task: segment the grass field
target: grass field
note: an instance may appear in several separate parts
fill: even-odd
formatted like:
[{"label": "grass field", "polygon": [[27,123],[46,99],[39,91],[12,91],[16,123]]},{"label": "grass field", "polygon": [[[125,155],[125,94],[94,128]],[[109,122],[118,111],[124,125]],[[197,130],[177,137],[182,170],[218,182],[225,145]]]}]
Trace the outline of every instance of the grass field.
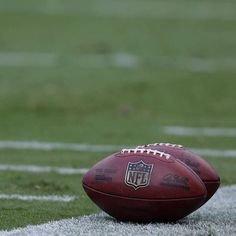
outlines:
[{"label": "grass field", "polygon": [[[126,1],[104,0],[100,1],[90,0],[82,1],[48,0],[40,1],[32,0],[16,1],[0,0],[0,141],[32,141],[74,143],[97,145],[135,146],[140,144],[158,142],[180,143],[187,147],[223,150],[235,150],[236,136],[210,136],[184,136],[168,134],[162,131],[165,126],[228,128],[236,129],[236,30],[236,3],[230,0],[222,1],[214,0],[200,1],[188,0],[174,1],[130,0]],[[81,185],[82,174],[65,175],[53,172],[43,173],[33,173],[18,171],[0,170],[0,194],[43,195],[70,195],[77,196],[76,200],[68,202],[25,201],[14,199],[0,199],[0,229],[8,229],[97,212],[98,208],[92,204],[83,191]],[[111,153],[106,151],[94,152],[89,151],[55,150],[48,151],[0,147],[0,164],[47,166],[53,167],[90,168],[94,163]],[[223,185],[236,184],[236,158],[204,156],[220,174]]]}]

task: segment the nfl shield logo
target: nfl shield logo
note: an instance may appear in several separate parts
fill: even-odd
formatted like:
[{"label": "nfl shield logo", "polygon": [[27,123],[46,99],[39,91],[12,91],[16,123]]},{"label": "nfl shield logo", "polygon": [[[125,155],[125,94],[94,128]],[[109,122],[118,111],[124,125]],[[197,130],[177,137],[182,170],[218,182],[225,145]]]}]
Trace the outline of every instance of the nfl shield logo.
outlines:
[{"label": "nfl shield logo", "polygon": [[141,160],[141,161],[133,163],[130,162],[128,163],[125,178],[125,184],[132,187],[136,190],[139,188],[148,186],[149,185],[151,173],[153,168],[153,164],[147,164]]}]

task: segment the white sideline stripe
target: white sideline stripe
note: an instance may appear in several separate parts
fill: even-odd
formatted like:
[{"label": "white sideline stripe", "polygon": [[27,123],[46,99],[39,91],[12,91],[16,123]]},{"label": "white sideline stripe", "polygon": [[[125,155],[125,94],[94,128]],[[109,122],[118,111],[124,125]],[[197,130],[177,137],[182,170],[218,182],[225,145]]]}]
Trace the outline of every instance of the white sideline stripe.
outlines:
[{"label": "white sideline stripe", "polygon": [[102,1],[92,1],[89,7],[81,7],[81,4],[77,4],[74,2],[70,2],[69,4],[53,0],[52,0],[42,4],[39,2],[30,3],[30,1],[26,4],[15,2],[13,3],[8,1],[0,4],[0,12],[34,13],[38,14],[55,15],[71,15],[88,16],[92,17],[97,16],[116,18],[136,18],[159,19],[186,20],[220,20],[229,21],[236,20],[235,14],[235,5],[233,1],[224,3],[218,2],[217,5],[210,3],[198,4],[198,2],[191,2],[187,1],[182,4],[173,4],[176,2],[156,1],[115,1],[104,0]]},{"label": "white sideline stripe", "polygon": [[189,127],[173,126],[165,126],[167,127],[163,127],[162,129],[165,134],[168,134],[180,136],[208,136],[217,137],[215,136],[224,137],[236,137],[236,128],[212,128],[208,127],[200,128]]},{"label": "white sideline stripe", "polygon": [[67,56],[65,57],[62,55],[52,53],[22,52],[0,52],[0,66],[5,67],[25,67],[29,66],[42,67],[53,67],[62,65],[63,63],[66,65],[78,66],[84,68],[103,68],[110,67],[115,66],[113,67],[130,68],[136,68],[139,64],[139,59],[137,56],[126,53],[116,53],[104,55],[94,54],[87,54],[75,56]]},{"label": "white sideline stripe", "polygon": [[8,200],[12,199],[26,201],[50,201],[69,202],[73,201],[77,198],[75,196],[63,195],[64,196],[52,195],[39,196],[29,195],[11,194],[0,194],[0,199],[10,199]]},{"label": "white sideline stripe", "polygon": [[203,156],[214,157],[221,157],[236,158],[236,150],[222,150],[206,149],[194,148],[190,148],[191,151],[195,152],[199,155],[205,157]]},{"label": "white sideline stripe", "polygon": [[151,63],[156,66],[164,67],[174,69],[185,70],[195,72],[212,72],[224,70],[231,71],[235,71],[236,62],[236,58],[200,58],[190,57],[176,56],[172,57],[168,56],[158,56],[155,58],[151,58]]},{"label": "white sideline stripe", "polygon": [[28,66],[47,67],[55,66],[57,61],[57,56],[53,54],[49,53],[43,53],[37,52],[33,53],[29,52],[0,52],[0,66],[12,66],[17,67]]},{"label": "white sideline stripe", "polygon": [[141,62],[139,57],[131,54],[119,52],[120,53],[114,53],[105,55],[93,54],[87,54],[82,55],[72,58],[68,58],[69,63],[80,67],[89,68],[103,68],[110,67],[115,66],[113,67],[130,68],[134,68],[138,67]]},{"label": "white sideline stripe", "polygon": [[175,57],[165,56],[158,56],[150,58],[143,58],[139,56],[130,54],[128,53],[120,52],[103,55],[95,54],[73,55],[65,56],[57,54],[52,53],[22,52],[0,52],[0,66],[5,67],[26,67],[30,66],[41,67],[53,67],[57,66],[66,65],[75,66],[83,68],[104,68],[108,67],[127,68],[137,68],[140,66],[158,66],[163,68],[167,68],[197,72],[214,72],[223,70],[232,71],[236,71],[236,58],[203,58],[185,57],[179,56]]},{"label": "white sideline stripe", "polygon": [[[65,143],[50,143],[35,141],[0,141],[0,149],[19,149],[40,150],[46,151],[57,150],[79,151],[84,152],[112,152],[119,151],[124,148],[134,148],[134,147],[123,145],[97,145],[87,144]],[[194,151],[200,155],[212,157],[221,157],[236,158],[236,150],[232,149],[232,150],[207,149],[201,148],[190,148],[190,150]]]},{"label": "white sideline stripe", "polygon": [[198,210],[176,223],[157,223],[143,224],[125,223],[117,221],[104,213],[96,214],[68,219],[54,221],[39,225],[33,225],[22,228],[14,229],[10,231],[0,231],[0,235],[9,236],[18,236],[25,235],[23,236],[39,235],[43,236],[52,235],[62,235],[66,236],[83,235],[94,235],[99,236],[110,235],[117,236],[124,235],[149,236],[154,235],[161,236],[165,235],[166,236],[180,235],[184,236],[195,235],[231,236],[236,235],[236,230],[235,226],[236,218],[236,185],[229,186],[220,188],[210,200]]},{"label": "white sideline stripe", "polygon": [[59,167],[42,166],[30,165],[22,165],[4,164],[0,164],[0,171],[17,171],[21,172],[40,173],[47,173],[54,172],[54,173],[70,175],[77,174],[83,174],[87,173],[88,169],[86,168],[77,168]]},{"label": "white sideline stripe", "polygon": [[76,151],[97,152],[110,152],[118,150],[120,150],[125,146],[111,145],[96,145],[86,144],[66,143],[60,143],[54,142],[56,143],[50,143],[35,141],[0,141],[0,149],[7,149],[5,148],[14,149],[26,149],[50,151],[51,150],[65,150]]}]

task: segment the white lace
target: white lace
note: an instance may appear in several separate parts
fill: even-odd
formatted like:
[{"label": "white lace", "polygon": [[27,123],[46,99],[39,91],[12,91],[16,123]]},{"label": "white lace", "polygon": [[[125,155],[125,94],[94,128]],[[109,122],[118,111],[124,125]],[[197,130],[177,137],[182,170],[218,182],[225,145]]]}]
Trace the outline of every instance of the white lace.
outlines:
[{"label": "white lace", "polygon": [[148,144],[136,147],[139,148],[143,148],[153,146],[165,146],[174,147],[183,148],[183,146],[178,144],[164,143],[155,143],[151,144]]},{"label": "white lace", "polygon": [[166,157],[164,158],[169,159],[170,157],[170,155],[163,152],[161,152],[157,150],[148,149],[142,148],[136,148],[134,149],[122,149],[121,153],[123,154],[128,153],[139,153],[143,154],[143,153],[147,154],[158,155],[161,157]]}]

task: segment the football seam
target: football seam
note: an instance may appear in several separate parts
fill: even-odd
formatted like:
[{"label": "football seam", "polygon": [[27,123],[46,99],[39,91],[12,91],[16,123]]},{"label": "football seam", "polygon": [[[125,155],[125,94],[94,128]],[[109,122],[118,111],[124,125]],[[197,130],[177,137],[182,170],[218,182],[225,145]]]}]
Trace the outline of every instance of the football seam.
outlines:
[{"label": "football seam", "polygon": [[106,193],[95,189],[91,187],[84,183],[83,182],[83,187],[89,189],[94,192],[95,192],[109,196],[118,198],[134,200],[138,200],[151,201],[163,201],[161,202],[170,201],[178,201],[196,199],[200,199],[204,197],[205,199],[206,195],[205,194],[199,195],[197,195],[193,197],[189,197],[175,198],[166,198],[160,199],[144,198],[130,197],[117,195],[109,193]]},{"label": "football seam", "polygon": [[146,148],[135,148],[133,149],[122,149],[120,153],[123,154],[143,154],[150,155],[150,154],[154,156],[159,155],[159,157],[163,157],[168,160],[171,156],[171,155],[164,152],[158,151],[159,150],[154,150]]},{"label": "football seam", "polygon": [[195,178],[197,178],[199,183],[205,188],[206,196],[207,194],[207,190],[205,185],[203,181],[197,173],[192,170],[189,166],[180,160],[176,158],[176,161],[180,163],[184,166],[195,176],[197,177]]},{"label": "football seam", "polygon": [[114,155],[120,158],[125,157],[123,158],[128,157],[147,157],[152,158],[158,160],[162,162],[173,163],[175,162],[175,158],[174,157],[170,155],[170,158],[169,159],[163,158],[159,156],[151,155],[146,154],[148,153],[128,153],[122,154],[119,152]]}]

